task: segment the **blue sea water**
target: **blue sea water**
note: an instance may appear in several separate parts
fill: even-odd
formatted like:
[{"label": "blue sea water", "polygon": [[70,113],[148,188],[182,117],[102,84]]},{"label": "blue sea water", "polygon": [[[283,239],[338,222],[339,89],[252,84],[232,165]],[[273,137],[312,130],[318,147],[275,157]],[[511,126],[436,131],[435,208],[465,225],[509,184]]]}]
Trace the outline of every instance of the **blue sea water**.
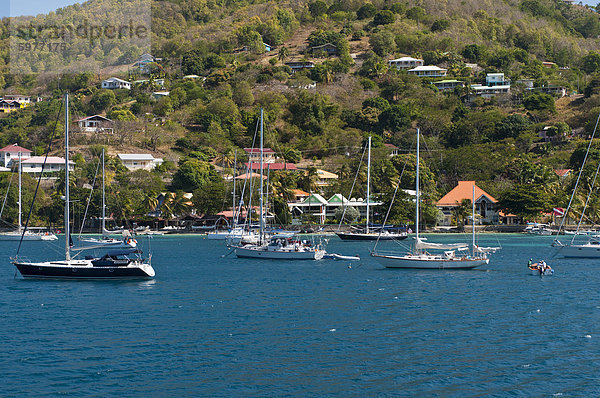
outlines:
[{"label": "blue sea water", "polygon": [[[481,245],[502,245],[502,250],[493,256],[489,265],[469,271],[386,270],[368,256],[372,243],[330,240],[328,250],[349,255],[360,254],[362,261],[288,262],[236,259],[221,242],[209,241],[200,236],[168,236],[152,238],[153,265],[157,274],[155,280],[137,282],[22,280],[7,258],[15,252],[15,242],[0,242],[4,258],[0,273],[0,344],[0,396],[160,396],[244,397],[319,396],[368,397],[436,396],[447,397],[512,396],[600,396],[600,298],[598,293],[600,260],[571,260],[552,257],[551,237],[516,235],[481,235]],[[21,253],[35,260],[60,258],[60,243],[25,242]],[[555,270],[554,277],[531,276],[525,264],[529,258],[544,258]],[[459,236],[442,235],[429,238],[435,242],[456,241]],[[382,242],[381,249],[396,248],[394,243]]]}]

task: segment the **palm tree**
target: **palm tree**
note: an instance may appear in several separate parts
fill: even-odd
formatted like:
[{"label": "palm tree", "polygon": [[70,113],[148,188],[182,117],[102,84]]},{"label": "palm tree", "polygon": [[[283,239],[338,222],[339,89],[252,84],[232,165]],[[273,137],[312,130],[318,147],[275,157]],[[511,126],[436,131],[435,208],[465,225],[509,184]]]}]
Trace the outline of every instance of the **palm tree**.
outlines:
[{"label": "palm tree", "polygon": [[234,164],[234,157],[232,151],[227,151],[229,152],[218,154],[215,158],[215,162],[224,168],[232,168]]},{"label": "palm tree", "polygon": [[278,56],[279,61],[283,63],[285,59],[289,56],[289,50],[287,47],[283,46],[284,47],[281,47],[279,51]]},{"label": "palm tree", "polygon": [[323,81],[326,84],[328,84],[332,82],[334,77],[333,73],[329,67],[328,66],[325,70],[325,73]]},{"label": "palm tree", "polygon": [[282,197],[284,200],[289,201],[293,199],[294,195],[289,187],[289,185],[285,183],[284,179],[278,176],[277,178],[273,178],[270,183],[270,187],[271,189],[272,195]]},{"label": "palm tree", "polygon": [[310,166],[305,173],[299,180],[298,183],[302,189],[308,192],[312,192],[318,190],[317,180],[318,178],[317,170],[314,166]]},{"label": "palm tree", "polygon": [[158,206],[159,205],[159,201],[156,194],[154,192],[150,192],[146,194],[145,195],[142,202],[142,203],[146,212],[146,214],[151,212],[155,210]]},{"label": "palm tree", "polygon": [[455,213],[456,217],[457,225],[461,225],[461,221],[462,221],[462,225],[464,225],[465,218],[467,217],[469,213],[472,206],[471,201],[470,199],[463,199],[460,204],[460,205],[455,208]]},{"label": "palm tree", "polygon": [[167,220],[173,218],[174,214],[173,208],[171,204],[173,194],[169,192],[167,192],[163,200],[162,204],[160,208],[162,216]]},{"label": "palm tree", "polygon": [[173,194],[172,193],[171,200],[171,207],[174,214],[180,216],[187,214],[192,206],[189,198],[185,197],[185,192],[180,190]]}]

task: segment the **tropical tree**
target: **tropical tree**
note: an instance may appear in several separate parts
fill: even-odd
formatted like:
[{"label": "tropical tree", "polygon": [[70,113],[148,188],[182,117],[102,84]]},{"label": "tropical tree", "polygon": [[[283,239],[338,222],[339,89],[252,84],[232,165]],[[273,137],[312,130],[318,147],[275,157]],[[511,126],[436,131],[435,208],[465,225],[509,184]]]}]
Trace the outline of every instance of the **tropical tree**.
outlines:
[{"label": "tropical tree", "polygon": [[151,212],[155,210],[158,206],[159,205],[159,201],[156,193],[154,192],[146,192],[142,201],[143,209],[146,214]]},{"label": "tropical tree", "polygon": [[525,184],[520,184],[502,193],[500,197],[500,207],[526,219],[535,219],[539,217],[541,212],[547,209],[549,205],[548,200],[541,185]]},{"label": "tropical tree", "polygon": [[198,189],[193,192],[192,202],[199,214],[215,214],[220,211],[221,211],[226,207],[227,195],[227,190],[223,181],[217,181],[211,182],[201,189]]},{"label": "tropical tree", "polygon": [[306,171],[304,175],[299,179],[298,184],[300,188],[308,192],[318,191],[317,179],[318,180],[317,168],[310,166]]},{"label": "tropical tree", "polygon": [[191,210],[192,204],[184,191],[178,189],[173,196],[172,194],[170,204],[174,215],[181,216],[187,214]]},{"label": "tropical tree", "polygon": [[285,59],[289,57],[289,50],[287,47],[283,46],[279,49],[278,57],[279,61],[283,63],[285,60]]},{"label": "tropical tree", "polygon": [[463,199],[459,205],[455,207],[454,211],[457,225],[464,225],[466,217],[471,213],[472,206],[471,204],[471,200],[469,199]]}]

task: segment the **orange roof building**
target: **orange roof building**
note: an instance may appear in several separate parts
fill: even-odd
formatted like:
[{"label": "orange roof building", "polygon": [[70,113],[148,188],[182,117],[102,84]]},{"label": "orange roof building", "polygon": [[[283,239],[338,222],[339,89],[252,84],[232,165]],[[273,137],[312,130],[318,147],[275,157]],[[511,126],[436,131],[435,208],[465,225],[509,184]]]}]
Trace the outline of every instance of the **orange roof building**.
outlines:
[{"label": "orange roof building", "polygon": [[477,203],[482,195],[488,198],[489,201],[493,203],[497,203],[498,201],[475,184],[475,181],[459,181],[457,186],[449,192],[437,202],[437,207],[444,206],[460,206],[462,200],[466,199],[471,200],[473,195],[473,186],[475,186],[475,202]]},{"label": "orange roof building", "polygon": [[558,176],[562,178],[566,177],[570,174],[572,170],[570,169],[556,169],[558,170],[554,170],[554,171]]},{"label": "orange roof building", "polygon": [[464,199],[471,201],[473,196],[473,187],[475,187],[475,205],[477,218],[480,222],[487,223],[498,223],[499,219],[497,210],[495,208],[498,201],[492,196],[476,185],[475,181],[459,181],[457,186],[450,191],[437,202],[437,207],[444,213],[443,225],[451,225],[454,215],[452,210],[460,206]]}]

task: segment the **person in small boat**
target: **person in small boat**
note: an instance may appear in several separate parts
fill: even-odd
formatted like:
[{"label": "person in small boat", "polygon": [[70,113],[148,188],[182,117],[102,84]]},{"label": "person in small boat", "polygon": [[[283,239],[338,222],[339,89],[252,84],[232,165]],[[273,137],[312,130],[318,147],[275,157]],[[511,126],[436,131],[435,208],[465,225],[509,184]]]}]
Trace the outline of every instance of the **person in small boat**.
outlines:
[{"label": "person in small boat", "polygon": [[528,262],[528,266],[531,270],[532,266],[531,268],[532,264],[532,258],[530,258]]}]

